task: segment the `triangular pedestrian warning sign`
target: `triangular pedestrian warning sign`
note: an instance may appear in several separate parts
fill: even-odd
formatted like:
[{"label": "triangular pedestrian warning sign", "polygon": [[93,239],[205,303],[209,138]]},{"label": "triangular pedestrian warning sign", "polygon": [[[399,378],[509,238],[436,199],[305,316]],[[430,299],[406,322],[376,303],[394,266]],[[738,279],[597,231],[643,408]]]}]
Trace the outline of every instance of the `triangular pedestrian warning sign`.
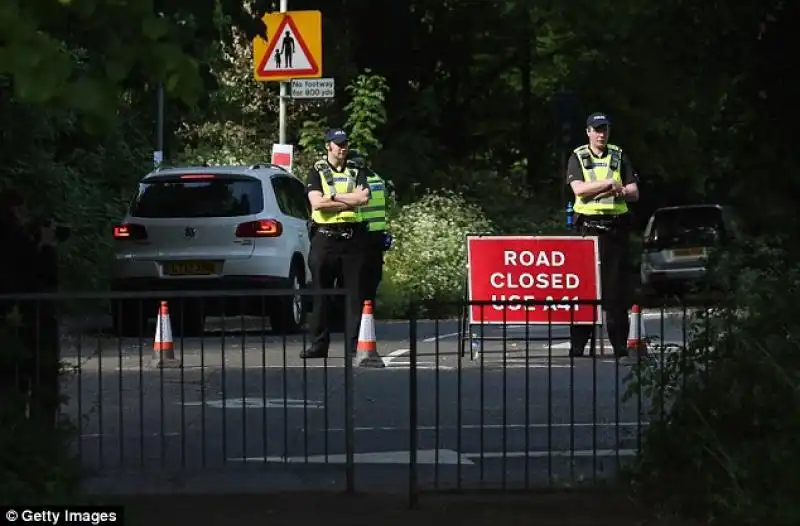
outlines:
[{"label": "triangular pedestrian warning sign", "polygon": [[319,73],[319,67],[291,16],[287,14],[283,19],[273,36],[261,61],[258,68],[258,74],[263,77],[283,77],[289,75],[315,75]]}]

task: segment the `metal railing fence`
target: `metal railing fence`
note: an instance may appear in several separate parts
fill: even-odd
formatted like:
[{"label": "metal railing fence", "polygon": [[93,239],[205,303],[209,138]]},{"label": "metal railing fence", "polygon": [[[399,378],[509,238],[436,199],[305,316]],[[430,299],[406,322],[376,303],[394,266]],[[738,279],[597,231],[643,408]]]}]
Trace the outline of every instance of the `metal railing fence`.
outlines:
[{"label": "metal railing fence", "polygon": [[[74,427],[74,452],[86,472],[87,484],[98,490],[190,487],[243,487],[268,490],[315,489],[406,488],[412,497],[423,491],[451,489],[530,489],[570,484],[596,484],[616,475],[637,452],[655,400],[640,395],[626,398],[626,378],[646,361],[656,369],[678,351],[686,348],[699,322],[691,316],[706,307],[656,308],[642,312],[642,334],[649,351],[616,358],[599,328],[588,347],[594,356],[570,356],[569,327],[562,324],[476,324],[465,318],[427,319],[413,308],[406,320],[377,320],[375,335],[384,368],[360,368],[341,331],[348,314],[336,320],[328,357],[304,360],[299,354],[311,345],[306,326],[290,332],[272,329],[273,321],[295,295],[309,300],[317,293],[346,299],[344,291],[280,290],[272,291],[157,292],[0,296],[0,305],[17,306],[4,327],[2,397],[20,399],[27,417],[48,418],[54,391],[65,398],[59,414]],[[154,346],[160,301],[168,301],[171,325],[182,325],[180,317],[204,312],[205,302],[218,302],[197,332],[173,331],[171,354]],[[144,302],[135,312],[149,315],[139,335],[122,335],[112,307],[122,302]],[[566,302],[470,302],[461,307],[562,309]],[[58,304],[82,302],[109,308],[62,316]],[[597,302],[571,302],[568,308],[596,306]],[[62,363],[61,376],[53,376],[53,363]]]}]

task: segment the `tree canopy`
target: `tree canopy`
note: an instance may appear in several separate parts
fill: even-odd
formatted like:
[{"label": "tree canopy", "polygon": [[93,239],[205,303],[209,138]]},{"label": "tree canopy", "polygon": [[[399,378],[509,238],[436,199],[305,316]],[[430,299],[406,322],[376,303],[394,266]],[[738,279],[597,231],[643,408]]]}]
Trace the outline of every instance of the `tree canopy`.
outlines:
[{"label": "tree canopy", "polygon": [[[395,181],[400,200],[410,201],[428,189],[449,188],[485,169],[526,189],[539,207],[557,210],[564,206],[563,162],[565,153],[584,140],[584,115],[595,110],[607,111],[615,122],[612,140],[628,151],[644,183],[636,217],[643,222],[654,206],[707,200],[735,204],[751,224],[785,225],[794,220],[792,191],[796,185],[787,154],[796,107],[786,102],[797,84],[793,63],[782,56],[798,7],[780,0],[704,3],[623,0],[617,3],[486,0],[388,2],[379,9],[367,0],[292,1],[292,10],[317,9],[323,12],[324,76],[337,79],[336,99],[289,102],[289,140],[310,156],[319,153],[319,130],[329,125],[366,126],[365,144],[377,165]],[[16,0],[0,6],[0,98],[6,126],[0,182],[28,185],[32,191],[45,185],[65,186],[64,170],[76,173],[69,185],[107,186],[109,203],[123,198],[150,163],[156,117],[155,88],[161,82],[166,94],[167,162],[176,163],[202,159],[220,162],[264,157],[277,136],[277,84],[252,80],[252,39],[266,33],[260,15],[277,9],[276,2],[231,0],[138,0],[125,2],[89,0]],[[353,116],[353,99],[367,100],[373,92],[377,107]],[[59,208],[90,206],[65,198],[63,193],[47,197]],[[51,182],[39,167],[43,159],[58,166]],[[93,160],[86,168],[75,164],[75,158],[90,155]],[[116,170],[98,170],[105,162],[116,162]],[[138,163],[120,162],[120,155],[136,157]]]}]

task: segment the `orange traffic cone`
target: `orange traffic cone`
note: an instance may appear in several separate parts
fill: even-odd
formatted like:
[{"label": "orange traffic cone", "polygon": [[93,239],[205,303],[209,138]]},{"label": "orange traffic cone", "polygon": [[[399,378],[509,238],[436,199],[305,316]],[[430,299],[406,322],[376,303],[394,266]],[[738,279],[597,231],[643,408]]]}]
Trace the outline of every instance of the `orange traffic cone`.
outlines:
[{"label": "orange traffic cone", "polygon": [[177,361],[175,357],[170,318],[167,301],[161,301],[157,319],[153,350],[152,364],[156,367],[168,367],[177,365]]},{"label": "orange traffic cone", "polygon": [[375,326],[372,301],[366,300],[363,305],[361,322],[356,350],[355,366],[365,367],[384,368],[385,364],[377,351],[377,345],[375,331]]},{"label": "orange traffic cone", "polygon": [[638,356],[647,356],[647,343],[643,334],[643,320],[641,316],[639,305],[633,305],[631,311],[627,344],[628,355],[633,357]]}]

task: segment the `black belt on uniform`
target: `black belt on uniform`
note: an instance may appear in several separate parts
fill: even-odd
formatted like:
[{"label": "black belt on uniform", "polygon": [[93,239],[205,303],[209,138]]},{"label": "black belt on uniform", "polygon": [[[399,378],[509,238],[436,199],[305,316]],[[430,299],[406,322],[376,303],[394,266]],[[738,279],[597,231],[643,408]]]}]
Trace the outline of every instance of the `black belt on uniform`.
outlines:
[{"label": "black belt on uniform", "polygon": [[628,226],[629,222],[628,214],[620,214],[618,215],[581,215],[579,219],[576,222],[578,227],[601,232],[606,232],[616,230]]},{"label": "black belt on uniform", "polygon": [[337,223],[335,224],[323,224],[314,226],[314,232],[330,237],[338,239],[350,239],[355,233],[363,231],[365,228],[363,223]]}]

